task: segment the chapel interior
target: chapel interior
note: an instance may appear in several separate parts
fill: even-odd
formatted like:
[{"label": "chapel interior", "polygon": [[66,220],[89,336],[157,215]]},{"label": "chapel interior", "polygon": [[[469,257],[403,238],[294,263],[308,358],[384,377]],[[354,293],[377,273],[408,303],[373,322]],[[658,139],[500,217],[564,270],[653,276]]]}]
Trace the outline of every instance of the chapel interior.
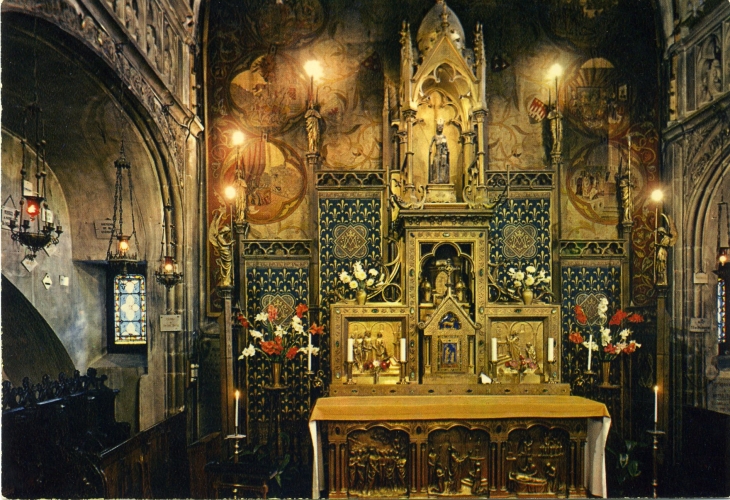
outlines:
[{"label": "chapel interior", "polygon": [[413,498],[730,497],[730,353],[727,318],[730,268],[730,1],[711,0],[5,0],[0,7],[2,90],[2,337],[2,497],[13,498]]}]

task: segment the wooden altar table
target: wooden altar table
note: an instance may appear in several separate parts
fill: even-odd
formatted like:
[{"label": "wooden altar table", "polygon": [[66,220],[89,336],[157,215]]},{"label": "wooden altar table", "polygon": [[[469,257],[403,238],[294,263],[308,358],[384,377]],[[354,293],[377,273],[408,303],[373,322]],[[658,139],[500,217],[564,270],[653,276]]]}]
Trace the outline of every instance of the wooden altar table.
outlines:
[{"label": "wooden altar table", "polygon": [[[605,445],[611,418],[604,404],[580,397],[560,395],[494,395],[448,396],[430,395],[401,397],[373,396],[330,397],[317,400],[310,418],[310,432],[314,445],[313,498],[318,498],[325,487],[323,451],[329,452],[329,482],[327,489],[329,498],[345,498],[349,496],[407,496],[414,498],[434,497],[434,490],[445,495],[450,487],[477,497],[511,497],[526,494],[545,497],[592,495],[606,497]],[[447,471],[452,484],[443,485],[444,468],[465,459],[472,465],[469,471],[453,480],[453,471]],[[374,471],[365,478],[366,457],[358,464],[358,455],[371,454],[384,479],[378,479]],[[375,440],[386,443],[392,436],[391,446],[367,446],[368,433],[379,432]],[[443,468],[437,461],[441,449],[447,449]],[[321,426],[326,429],[327,447],[323,449]],[[458,436],[465,436],[463,444],[458,444]]]}]

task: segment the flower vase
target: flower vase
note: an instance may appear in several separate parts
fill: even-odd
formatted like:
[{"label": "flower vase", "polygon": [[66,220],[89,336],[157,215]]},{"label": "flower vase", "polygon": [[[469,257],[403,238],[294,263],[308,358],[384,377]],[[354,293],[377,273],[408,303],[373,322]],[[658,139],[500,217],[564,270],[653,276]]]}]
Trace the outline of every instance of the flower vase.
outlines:
[{"label": "flower vase", "polygon": [[367,297],[367,291],[363,289],[358,289],[356,292],[356,303],[359,305],[363,305],[366,303]]},{"label": "flower vase", "polygon": [[534,293],[531,289],[525,288],[524,288],[522,292],[522,296],[523,302],[526,305],[530,305],[532,302],[534,297]]},{"label": "flower vase", "polygon": [[611,361],[602,361],[602,381],[601,386],[607,387],[611,385],[610,379]]},{"label": "flower vase", "polygon": [[272,374],[272,381],[271,388],[278,389],[283,387],[281,383],[281,378],[282,362],[271,362]]}]

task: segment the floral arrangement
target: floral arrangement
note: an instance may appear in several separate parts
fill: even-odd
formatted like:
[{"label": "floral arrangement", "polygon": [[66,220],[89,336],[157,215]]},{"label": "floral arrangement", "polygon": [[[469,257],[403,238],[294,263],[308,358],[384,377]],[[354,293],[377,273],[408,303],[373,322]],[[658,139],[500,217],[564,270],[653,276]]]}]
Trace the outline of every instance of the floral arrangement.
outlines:
[{"label": "floral arrangement", "polygon": [[[358,261],[353,264],[352,274],[350,274],[346,271],[343,270],[339,275],[340,282],[352,290],[363,290],[374,289],[383,286],[384,282],[384,275],[374,268],[370,268],[366,272],[361,261]],[[376,283],[376,278],[379,281]]]},{"label": "floral arrangement", "polygon": [[520,373],[524,373],[528,369],[534,370],[538,367],[534,360],[526,357],[520,354],[519,356],[519,360],[512,359],[505,362],[505,366],[515,370]]},{"label": "floral arrangement", "polygon": [[363,371],[387,371],[390,366],[390,360],[376,360],[371,361],[366,361],[363,365]]},{"label": "floral arrangement", "polygon": [[[290,326],[286,329],[276,323],[280,313],[275,306],[269,305],[267,309],[257,314],[253,324],[258,325],[258,329],[251,329],[251,323],[240,313],[237,318],[240,324],[246,329],[250,329],[249,333],[253,340],[241,353],[239,360],[253,356],[258,352],[262,354],[265,360],[272,362],[282,362],[286,360],[292,360],[300,353],[307,353],[318,354],[319,348],[312,347],[311,342],[307,342],[305,329],[302,318],[308,310],[307,305],[300,303],[296,308],[296,315],[292,318]],[[323,334],[324,327],[313,323],[309,329],[309,333],[313,335]]]},{"label": "floral arrangement", "polygon": [[[626,312],[621,309],[617,310],[608,322],[608,326],[604,326],[607,320],[608,300],[602,296],[597,307],[599,319],[595,336],[597,340],[585,339],[579,331],[574,331],[569,334],[569,341],[577,345],[582,345],[587,349],[596,353],[597,358],[602,361],[612,361],[622,354],[631,354],[642,345],[630,338],[632,331],[627,324],[635,324],[643,322],[644,318],[639,314]],[[575,305],[574,310],[577,323],[582,326],[588,326],[588,318],[580,305]]]},{"label": "floral arrangement", "polygon": [[508,269],[507,274],[512,282],[514,288],[509,288],[508,291],[513,298],[522,299],[521,295],[524,291],[529,290],[535,292],[538,299],[545,295],[552,295],[550,288],[551,278],[545,270],[537,270],[533,265],[527,265],[524,271],[516,270],[513,266]]}]

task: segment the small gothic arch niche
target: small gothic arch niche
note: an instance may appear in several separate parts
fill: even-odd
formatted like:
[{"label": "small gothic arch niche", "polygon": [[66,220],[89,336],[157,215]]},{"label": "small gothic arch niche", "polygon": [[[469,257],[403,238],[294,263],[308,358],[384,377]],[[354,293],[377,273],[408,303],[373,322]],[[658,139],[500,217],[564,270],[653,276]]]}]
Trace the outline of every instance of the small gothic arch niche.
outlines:
[{"label": "small gothic arch niche", "polygon": [[567,431],[557,428],[549,428],[543,425],[534,425],[526,429],[516,429],[510,432],[505,453],[505,468],[507,475],[507,490],[518,495],[556,495],[562,491],[567,498],[568,458],[570,450],[570,439]]},{"label": "small gothic arch niche", "polygon": [[421,251],[422,257],[420,269],[422,270],[419,282],[419,303],[425,306],[437,307],[444,299],[450,291],[458,303],[465,306],[473,302],[474,294],[474,267],[472,257],[473,248],[470,243],[445,243],[440,244],[426,243],[421,244]]},{"label": "small gothic arch niche", "polygon": [[459,494],[483,495],[488,491],[490,472],[488,468],[491,442],[489,432],[479,429],[470,430],[462,426],[456,426],[449,429],[436,429],[429,434],[428,441],[428,493],[440,495]]},{"label": "small gothic arch niche", "polygon": [[408,435],[403,430],[387,430],[381,427],[374,427],[367,430],[357,430],[349,433],[347,443],[347,490],[349,495],[382,497],[402,497],[407,495],[409,482],[408,471],[410,467],[409,460],[409,442]]}]

